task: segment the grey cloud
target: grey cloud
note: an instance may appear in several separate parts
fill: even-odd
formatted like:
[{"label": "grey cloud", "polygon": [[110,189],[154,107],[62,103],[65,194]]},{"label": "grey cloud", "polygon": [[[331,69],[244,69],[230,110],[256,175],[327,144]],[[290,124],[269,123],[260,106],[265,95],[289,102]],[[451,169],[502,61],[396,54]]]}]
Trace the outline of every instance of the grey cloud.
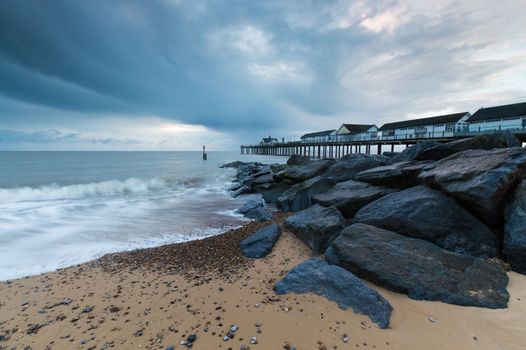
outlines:
[{"label": "grey cloud", "polygon": [[56,129],[41,130],[35,131],[25,131],[6,129],[0,129],[0,145],[4,145],[30,143],[38,144],[61,143],[76,143],[99,144],[135,145],[141,143],[141,141],[133,139],[101,138],[89,137],[77,132],[69,132]]}]

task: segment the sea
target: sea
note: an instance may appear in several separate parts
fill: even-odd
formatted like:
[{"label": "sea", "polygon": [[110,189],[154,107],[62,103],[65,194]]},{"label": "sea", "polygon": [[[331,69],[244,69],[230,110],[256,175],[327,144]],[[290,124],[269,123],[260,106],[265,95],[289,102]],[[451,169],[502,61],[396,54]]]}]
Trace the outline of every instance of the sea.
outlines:
[{"label": "sea", "polygon": [[0,152],[0,281],[43,273],[89,261],[109,253],[205,238],[243,225],[248,220],[235,212],[248,197],[232,198],[229,190],[235,177],[235,170],[219,168],[221,164],[236,160],[269,163],[283,163],[287,158],[271,156],[242,155],[237,152],[208,152],[208,160],[204,161],[200,152]]}]

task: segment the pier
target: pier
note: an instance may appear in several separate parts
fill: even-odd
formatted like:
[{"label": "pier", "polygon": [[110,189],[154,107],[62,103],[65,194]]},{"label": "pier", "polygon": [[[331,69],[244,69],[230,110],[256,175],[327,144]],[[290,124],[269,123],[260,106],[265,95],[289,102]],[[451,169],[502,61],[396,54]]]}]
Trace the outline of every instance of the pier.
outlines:
[{"label": "pier", "polygon": [[[381,154],[386,151],[390,152],[394,152],[396,146],[408,147],[417,143],[424,141],[431,141],[443,143],[498,131],[499,130],[488,130],[485,131],[449,133],[417,135],[412,135],[412,137],[402,137],[385,136],[357,138],[336,138],[331,140],[316,142],[306,142],[298,141],[284,142],[264,143],[240,146],[241,154],[267,155],[278,156],[289,156],[295,154],[313,158],[325,158],[338,159],[346,155],[355,153],[376,154]],[[510,129],[505,130],[516,135],[522,142],[526,142],[526,129],[524,128]]]}]

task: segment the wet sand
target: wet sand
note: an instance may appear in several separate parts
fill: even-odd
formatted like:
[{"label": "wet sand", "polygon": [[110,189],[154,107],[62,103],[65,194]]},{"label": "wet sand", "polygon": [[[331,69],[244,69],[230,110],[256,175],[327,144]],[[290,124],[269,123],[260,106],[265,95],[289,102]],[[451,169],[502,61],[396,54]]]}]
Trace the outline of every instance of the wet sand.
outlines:
[{"label": "wet sand", "polygon": [[[180,342],[194,333],[197,337],[192,349],[240,349],[242,344],[251,349],[283,349],[286,342],[300,350],[319,349],[526,349],[526,276],[509,272],[509,309],[495,310],[449,305],[438,302],[414,301],[405,296],[373,286],[391,303],[394,309],[389,330],[379,330],[367,317],[355,314],[350,310],[340,310],[336,304],[316,295],[276,295],[272,288],[275,282],[296,265],[311,256],[309,250],[286,230],[271,254],[264,259],[252,261],[243,257],[239,248],[239,241],[264,224],[250,223],[243,228],[203,240],[106,256],[93,262],[32,277],[0,283],[0,349],[164,349],[171,344],[177,349],[184,349]],[[233,339],[223,340],[232,324],[239,327]],[[282,222],[284,215],[277,213],[276,222]],[[255,336],[258,344],[250,344],[250,338]],[[346,344],[342,339],[345,335],[349,338]]]}]

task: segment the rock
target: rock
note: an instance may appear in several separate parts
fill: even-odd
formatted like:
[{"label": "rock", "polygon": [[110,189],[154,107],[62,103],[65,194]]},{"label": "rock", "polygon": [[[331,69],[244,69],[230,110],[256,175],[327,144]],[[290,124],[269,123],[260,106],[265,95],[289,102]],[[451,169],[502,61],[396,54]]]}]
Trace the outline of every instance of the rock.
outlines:
[{"label": "rock", "polygon": [[504,252],[512,269],[517,272],[524,274],[526,274],[526,180],[523,180],[516,188],[510,199],[509,203],[506,207],[504,213],[504,219],[505,223],[504,228]]},{"label": "rock", "polygon": [[447,249],[460,253],[486,257],[496,256],[495,239],[492,231],[490,230],[452,199],[442,193],[424,186],[418,186],[387,195],[361,208],[354,218],[353,223],[363,223],[394,231],[408,236],[427,240]]},{"label": "rock", "polygon": [[318,258],[312,258],[305,261],[293,269],[281,280],[274,287],[277,294],[295,293],[299,294],[306,293],[312,293],[323,296],[332,301],[336,302],[341,309],[345,309],[352,308],[355,313],[366,315],[382,329],[388,328],[389,324],[392,308],[388,301],[383,298],[379,293],[369,287],[357,277],[351,273],[339,267],[330,265]]},{"label": "rock", "polygon": [[258,222],[268,221],[272,220],[272,213],[266,208],[262,207],[258,207],[256,208],[251,210],[244,214],[245,217],[252,219]]},{"label": "rock", "polygon": [[277,205],[281,210],[287,212],[292,211],[296,212],[307,208],[312,205],[312,198],[314,195],[328,191],[331,187],[335,185],[335,182],[325,177],[318,176],[300,183],[298,183],[292,186],[287,190],[278,198]]},{"label": "rock", "polygon": [[285,227],[291,231],[311,249],[318,253],[323,253],[332,240],[341,230],[344,226],[345,221],[340,212],[334,207],[326,208],[318,204],[299,212],[287,218],[284,223]]},{"label": "rock", "polygon": [[389,151],[385,151],[381,154],[386,157],[391,158],[401,153],[399,152],[393,152]]},{"label": "rock", "polygon": [[241,195],[248,194],[252,193],[251,192],[250,188],[245,185],[241,185],[231,192],[232,196],[233,197],[235,198]]},{"label": "rock", "polygon": [[390,160],[391,163],[395,163],[405,161],[410,161],[415,160],[425,151],[430,148],[432,148],[440,145],[439,143],[432,141],[425,140],[405,149],[401,152],[393,156]]},{"label": "rock", "polygon": [[371,282],[394,291],[407,294],[411,298],[419,300],[436,300],[452,304],[492,308],[506,308],[509,297],[506,287],[508,278],[503,268],[486,260],[445,250],[427,241],[406,237],[400,234],[365,224],[354,224],[343,230],[326,252],[326,259],[332,264],[337,264],[358,276]]},{"label": "rock", "polygon": [[174,350],[175,348],[175,346],[173,345],[168,345],[166,348],[166,350]]},{"label": "rock", "polygon": [[264,207],[264,202],[260,199],[250,199],[244,203],[242,207],[237,210],[237,213],[241,214],[245,214],[257,208]]},{"label": "rock", "polygon": [[427,185],[443,191],[452,196],[482,221],[492,228],[498,228],[502,222],[504,202],[509,195],[511,190],[526,176],[526,148],[509,148],[505,149],[485,150],[469,150],[455,154],[427,166],[417,178]]},{"label": "rock", "polygon": [[335,206],[340,210],[344,217],[350,218],[353,217],[360,208],[394,191],[394,190],[384,187],[378,187],[362,182],[351,180],[339,183],[329,190],[325,192],[312,197],[312,201],[327,207],[331,206]]},{"label": "rock", "polygon": [[334,164],[334,160],[318,160],[312,161],[298,165],[289,166],[289,167],[277,173],[277,177],[281,179],[287,179],[291,180],[295,182],[302,182],[309,179],[321,174]]},{"label": "rock", "polygon": [[275,223],[258,230],[240,243],[241,249],[244,255],[249,258],[255,259],[259,259],[264,257],[270,253],[273,247],[278,240],[282,232],[281,227]]},{"label": "rock", "polygon": [[412,187],[417,185],[417,177],[425,166],[429,165],[431,161],[423,161],[419,162],[413,161],[405,161],[374,168],[356,174],[355,180],[366,182],[374,185],[391,187],[396,188],[405,188]]},{"label": "rock", "polygon": [[373,155],[355,154],[351,154],[343,157],[328,169],[323,175],[325,177],[337,182],[347,181],[345,180],[353,179],[356,174],[362,171],[381,166],[385,164],[384,158]]},{"label": "rock", "polygon": [[87,306],[83,308],[82,312],[85,313],[90,313],[93,309],[93,307],[91,306]]},{"label": "rock", "polygon": [[269,203],[276,204],[279,197],[295,183],[287,179],[282,181],[276,182],[260,185],[258,185],[253,188],[254,192],[261,194],[265,201]]},{"label": "rock", "polygon": [[249,180],[252,186],[253,186],[270,183],[274,182],[274,174],[272,173],[266,173],[266,174],[255,177],[254,178],[253,180]]},{"label": "rock", "polygon": [[307,157],[301,155],[295,154],[293,154],[287,161],[287,165],[299,165],[304,164],[310,161],[311,160]]},{"label": "rock", "polygon": [[471,138],[457,140],[439,145],[427,149],[420,153],[415,159],[420,160],[438,160],[449,156],[456,153],[468,150],[490,150],[498,148],[502,148],[521,147],[521,143],[514,134],[508,131],[479,135]]}]

